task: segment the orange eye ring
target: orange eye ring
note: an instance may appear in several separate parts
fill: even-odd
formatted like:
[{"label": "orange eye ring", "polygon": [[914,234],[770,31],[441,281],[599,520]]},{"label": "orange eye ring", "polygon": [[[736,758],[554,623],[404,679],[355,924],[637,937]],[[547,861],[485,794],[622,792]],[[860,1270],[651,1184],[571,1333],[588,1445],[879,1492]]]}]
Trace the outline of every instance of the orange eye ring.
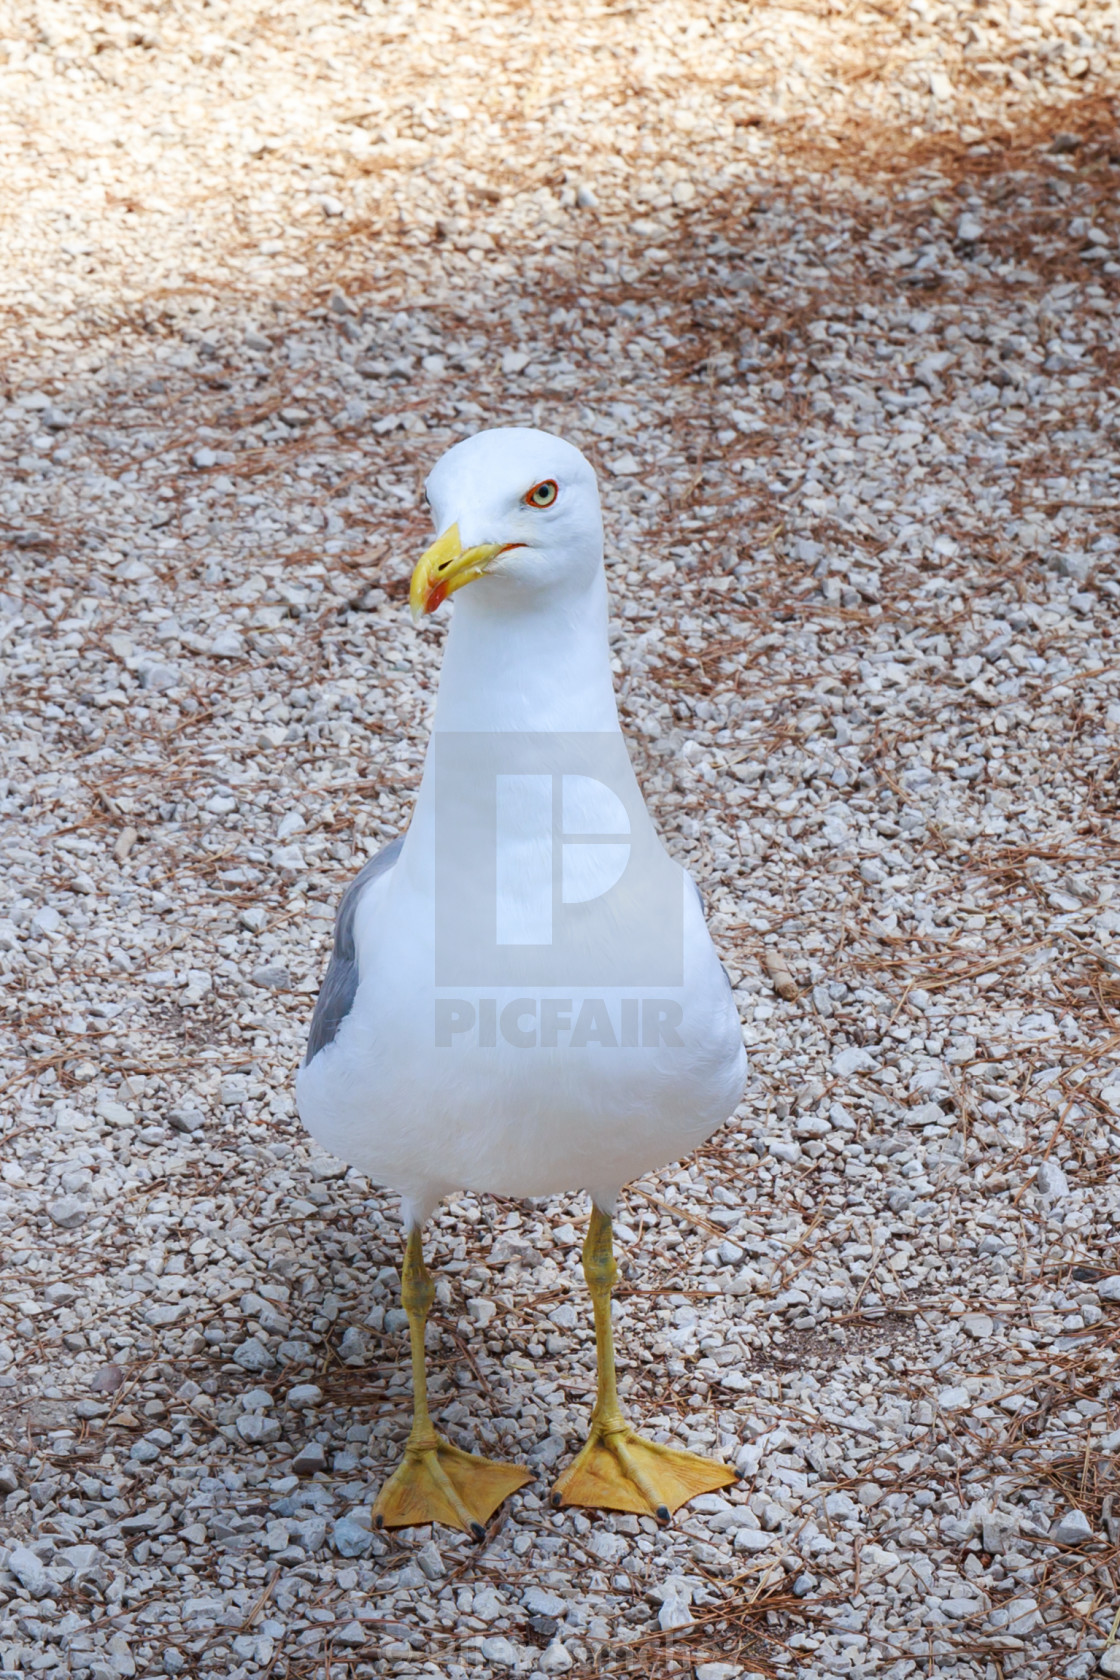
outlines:
[{"label": "orange eye ring", "polygon": [[554,480],[544,480],[533,486],[524,497],[525,504],[533,508],[544,509],[554,504],[558,495],[558,487]]}]

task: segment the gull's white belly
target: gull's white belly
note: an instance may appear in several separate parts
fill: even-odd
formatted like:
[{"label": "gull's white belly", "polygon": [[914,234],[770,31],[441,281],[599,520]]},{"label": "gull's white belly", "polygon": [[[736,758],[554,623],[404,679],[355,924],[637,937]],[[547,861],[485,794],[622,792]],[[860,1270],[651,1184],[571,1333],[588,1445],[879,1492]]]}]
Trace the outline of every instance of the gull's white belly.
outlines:
[{"label": "gull's white belly", "polygon": [[298,1098],[303,1123],[324,1147],[423,1206],[458,1188],[520,1196],[583,1188],[608,1194],[642,1173],[687,1154],[732,1114],[744,1088],[745,1060],[737,1011],[696,904],[686,931],[684,986],[546,990],[528,999],[506,989],[435,990],[430,945],[412,916],[408,928],[397,924],[388,890],[368,924],[378,930],[363,950],[359,991],[336,1037],[299,1073]]}]

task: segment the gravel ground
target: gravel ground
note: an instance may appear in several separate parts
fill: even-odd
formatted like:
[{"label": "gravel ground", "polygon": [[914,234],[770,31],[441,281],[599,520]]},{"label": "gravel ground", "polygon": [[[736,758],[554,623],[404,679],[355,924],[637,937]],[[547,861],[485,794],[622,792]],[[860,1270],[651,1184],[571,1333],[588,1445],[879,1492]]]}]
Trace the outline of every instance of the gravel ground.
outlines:
[{"label": "gravel ground", "polygon": [[[82,10],[64,1],[7,8],[0,47],[5,385],[0,417],[0,638],[6,711],[0,796],[4,1268],[0,1290],[0,1674],[294,1676],[573,1674],[1030,1677],[1114,1675],[1120,1557],[1117,1194],[1110,1170],[1120,1139],[1120,900],[1116,896],[1120,458],[1115,7],[825,4],[389,5]],[[444,1530],[371,1535],[368,1508],[409,1422],[394,1200],[306,1143],[291,1087],[342,884],[408,818],[447,615],[414,631],[403,598],[426,532],[418,484],[440,452],[481,423],[541,423],[585,447],[603,472],[623,716],[654,815],[703,888],[741,1004],[754,1081],[738,1117],[692,1160],[630,1188],[621,1223],[621,1384],[647,1431],[735,1461],[742,1484],[696,1501],[666,1533],[647,1520],[547,1510],[548,1479],[582,1440],[593,1387],[592,1325],[579,1265],[584,1204],[452,1200],[429,1232],[440,1283],[432,1391],[453,1438],[530,1462],[542,1479],[509,1502],[483,1548]]]}]

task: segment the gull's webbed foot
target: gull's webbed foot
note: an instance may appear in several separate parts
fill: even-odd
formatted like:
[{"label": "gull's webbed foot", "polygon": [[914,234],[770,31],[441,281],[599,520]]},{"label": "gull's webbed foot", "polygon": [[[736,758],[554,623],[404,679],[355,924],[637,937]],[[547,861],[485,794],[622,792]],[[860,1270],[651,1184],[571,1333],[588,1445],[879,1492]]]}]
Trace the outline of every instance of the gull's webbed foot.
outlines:
[{"label": "gull's webbed foot", "polygon": [[698,1494],[732,1485],[738,1478],[736,1472],[728,1466],[642,1438],[626,1424],[605,1427],[593,1419],[591,1436],[575,1460],[556,1482],[550,1498],[554,1507],[572,1505],[650,1515],[665,1523],[677,1508]]},{"label": "gull's webbed foot", "polygon": [[436,1434],[427,1443],[406,1443],[404,1457],[379,1494],[373,1509],[374,1526],[394,1528],[439,1523],[471,1533],[478,1540],[484,1538],[486,1522],[507,1496],[533,1479],[523,1466],[493,1461],[461,1450]]}]

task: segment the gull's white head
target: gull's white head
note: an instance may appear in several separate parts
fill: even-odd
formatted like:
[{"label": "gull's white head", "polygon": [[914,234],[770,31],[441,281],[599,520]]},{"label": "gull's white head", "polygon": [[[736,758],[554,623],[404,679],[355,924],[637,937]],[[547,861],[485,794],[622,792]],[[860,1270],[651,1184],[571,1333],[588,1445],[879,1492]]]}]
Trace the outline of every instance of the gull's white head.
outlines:
[{"label": "gull's white head", "polygon": [[434,611],[447,596],[476,580],[494,603],[505,599],[513,606],[586,589],[602,565],[603,532],[597,484],[592,466],[574,446],[551,434],[530,428],[500,428],[479,433],[457,444],[437,462],[425,486],[438,538],[419,561],[412,578],[410,597],[414,619]]}]

